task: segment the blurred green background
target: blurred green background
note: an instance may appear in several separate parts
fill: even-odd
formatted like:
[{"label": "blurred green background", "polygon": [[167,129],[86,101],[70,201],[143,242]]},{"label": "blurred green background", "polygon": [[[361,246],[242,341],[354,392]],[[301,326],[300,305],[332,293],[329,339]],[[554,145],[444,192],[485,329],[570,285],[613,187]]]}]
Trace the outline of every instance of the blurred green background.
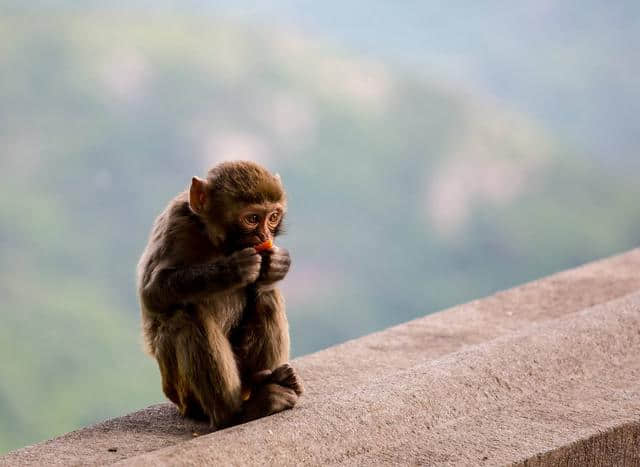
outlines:
[{"label": "blurred green background", "polygon": [[118,2],[4,1],[0,10],[0,453],[163,400],[156,364],[141,352],[134,270],[154,217],[191,179],[222,159],[252,159],[280,173],[290,193],[289,233],[278,242],[290,249],[295,263],[283,286],[288,304],[294,355],[301,355],[526,281],[636,246],[640,237],[640,119],[640,48],[640,8],[636,1],[438,2],[327,1],[238,2],[228,1],[131,1],[123,8]]}]

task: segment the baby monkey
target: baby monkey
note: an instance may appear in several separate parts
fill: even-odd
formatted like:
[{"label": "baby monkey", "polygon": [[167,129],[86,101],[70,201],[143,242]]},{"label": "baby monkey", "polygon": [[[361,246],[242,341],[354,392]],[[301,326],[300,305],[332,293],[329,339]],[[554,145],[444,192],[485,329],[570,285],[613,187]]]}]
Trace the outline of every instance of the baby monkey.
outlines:
[{"label": "baby monkey", "polygon": [[189,189],[175,197],[155,221],[148,243],[138,265],[137,276],[144,340],[147,351],[159,362],[163,391],[184,416],[209,420],[212,426],[219,428],[265,416],[293,407],[302,393],[302,382],[289,363],[289,333],[283,298],[276,286],[289,271],[290,257],[287,250],[274,246],[258,253],[255,246],[271,241],[279,234],[286,211],[286,195],[279,176],[252,162],[239,161],[222,163],[208,171],[207,179],[193,178]]}]

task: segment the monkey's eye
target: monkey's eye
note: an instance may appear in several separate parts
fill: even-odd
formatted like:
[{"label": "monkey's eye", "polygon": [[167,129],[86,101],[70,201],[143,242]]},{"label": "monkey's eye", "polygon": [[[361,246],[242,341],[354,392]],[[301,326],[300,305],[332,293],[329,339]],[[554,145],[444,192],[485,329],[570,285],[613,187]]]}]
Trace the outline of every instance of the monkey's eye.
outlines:
[{"label": "monkey's eye", "polygon": [[277,223],[280,217],[280,214],[277,212],[275,212],[271,214],[269,218],[269,222],[273,224]]},{"label": "monkey's eye", "polygon": [[245,217],[244,219],[247,224],[258,224],[259,220],[259,216],[256,214],[250,214],[246,216]]}]

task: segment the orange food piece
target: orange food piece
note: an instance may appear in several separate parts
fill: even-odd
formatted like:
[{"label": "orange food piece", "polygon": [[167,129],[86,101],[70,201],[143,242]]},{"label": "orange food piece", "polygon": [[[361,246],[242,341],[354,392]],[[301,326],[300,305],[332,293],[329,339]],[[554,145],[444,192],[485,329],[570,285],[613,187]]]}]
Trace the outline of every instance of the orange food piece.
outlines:
[{"label": "orange food piece", "polygon": [[273,247],[273,243],[270,239],[254,247],[257,252],[261,252],[269,249]]}]

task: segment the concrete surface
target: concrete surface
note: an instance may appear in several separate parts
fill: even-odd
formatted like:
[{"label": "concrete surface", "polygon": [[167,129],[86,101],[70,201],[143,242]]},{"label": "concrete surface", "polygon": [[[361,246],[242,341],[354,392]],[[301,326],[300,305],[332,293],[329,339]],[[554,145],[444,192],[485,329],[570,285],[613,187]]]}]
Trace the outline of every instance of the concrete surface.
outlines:
[{"label": "concrete surface", "polygon": [[206,426],[181,419],[170,404],[161,404],[10,453],[0,459],[0,465],[109,464],[118,461],[131,465],[219,464],[347,464],[395,463],[492,465],[519,462],[523,465],[584,464],[615,465],[620,458],[632,464],[640,459],[640,295],[632,293],[640,289],[640,249],[569,271],[377,333],[295,360],[308,390],[297,409],[205,436]]},{"label": "concrete surface", "polygon": [[635,422],[621,425],[612,429],[605,430],[588,438],[578,440],[568,445],[546,452],[537,455],[516,464],[517,467],[560,466],[571,465],[583,467],[600,466],[640,466],[640,423]]},{"label": "concrete surface", "polygon": [[505,464],[526,459],[623,424],[630,424],[640,420],[640,292],[631,296],[450,354],[441,358],[420,363],[409,369],[388,373],[371,380],[366,386],[342,388],[339,392],[319,397],[295,411],[219,432],[215,434],[125,461],[127,465],[223,464],[248,465],[348,464],[369,465],[396,463],[451,465]]}]

